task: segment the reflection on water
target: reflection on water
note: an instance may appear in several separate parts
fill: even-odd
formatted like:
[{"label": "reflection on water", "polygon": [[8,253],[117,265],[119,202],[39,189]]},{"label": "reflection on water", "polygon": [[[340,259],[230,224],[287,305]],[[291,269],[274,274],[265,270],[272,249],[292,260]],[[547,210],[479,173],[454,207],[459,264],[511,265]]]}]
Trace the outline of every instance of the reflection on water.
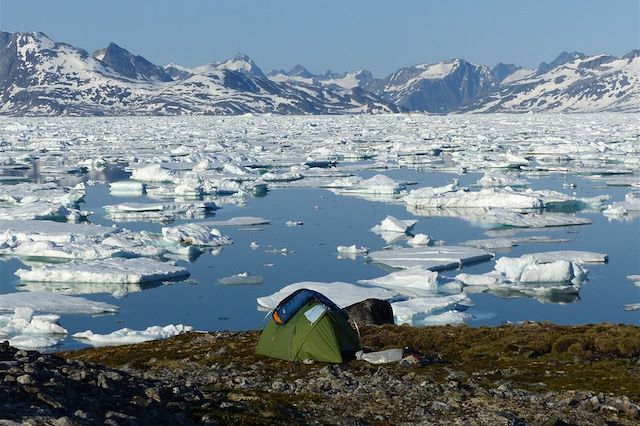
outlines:
[{"label": "reflection on water", "polygon": [[[215,203],[223,208],[200,216],[165,215],[157,222],[146,216],[115,217],[103,207],[129,202],[152,203],[158,200],[144,194],[111,194],[105,182],[125,180],[130,174],[121,167],[95,167],[87,164],[86,169],[68,168],[62,163],[34,163],[2,168],[1,175],[38,182],[57,181],[66,187],[89,181],[81,208],[94,212],[87,221],[108,226],[117,225],[136,231],[159,233],[167,223],[178,224],[210,219],[223,220],[238,216],[253,216],[268,218],[272,223],[257,228],[221,227],[221,231],[233,239],[233,244],[222,249],[192,252],[186,257],[176,253],[167,256],[189,270],[192,278],[183,282],[159,282],[140,285],[80,283],[20,283],[13,272],[26,265],[14,258],[1,263],[2,293],[21,291],[46,291],[86,297],[119,305],[119,315],[94,317],[66,315],[60,321],[71,333],[90,329],[100,333],[107,333],[124,326],[136,329],[172,323],[191,324],[197,329],[245,329],[262,327],[264,314],[255,310],[256,298],[273,293],[288,284],[299,281],[351,282],[379,277],[392,270],[370,262],[366,257],[336,258],[336,246],[355,244],[369,248],[371,252],[384,249],[389,243],[404,247],[409,235],[394,235],[384,239],[369,230],[388,215],[403,219],[418,219],[412,234],[423,233],[452,245],[470,240],[540,236],[548,238],[534,243],[525,241],[494,251],[498,258],[504,254],[515,257],[528,253],[555,250],[586,250],[608,253],[611,261],[606,265],[589,265],[589,281],[576,292],[544,285],[491,288],[469,295],[477,305],[468,311],[475,318],[468,323],[475,326],[530,319],[574,324],[604,321],[638,323],[637,313],[623,311],[623,305],[637,301],[639,291],[625,276],[639,273],[637,244],[640,234],[636,215],[628,215],[621,221],[605,217],[600,211],[584,210],[582,205],[564,206],[561,212],[541,212],[541,216],[564,215],[589,219],[591,225],[533,229],[508,227],[487,222],[485,209],[409,209],[395,196],[377,196],[309,188],[282,188],[252,196],[215,197]],[[475,174],[456,175],[397,169],[383,172],[394,179],[417,182],[419,186],[439,186],[459,177],[461,185],[473,185],[481,175]],[[615,200],[623,199],[628,187],[598,187],[592,182],[572,175],[569,180],[578,183],[576,190],[582,198],[610,193]],[[562,190],[563,179],[555,177],[530,178],[533,187]],[[494,261],[463,267],[464,272],[479,274],[493,270]],[[63,347],[78,347],[80,343],[66,339]],[[452,278],[460,271],[447,271],[441,274]],[[378,172],[371,170],[360,173],[368,178]],[[288,221],[303,222],[302,226],[287,226]]]}]

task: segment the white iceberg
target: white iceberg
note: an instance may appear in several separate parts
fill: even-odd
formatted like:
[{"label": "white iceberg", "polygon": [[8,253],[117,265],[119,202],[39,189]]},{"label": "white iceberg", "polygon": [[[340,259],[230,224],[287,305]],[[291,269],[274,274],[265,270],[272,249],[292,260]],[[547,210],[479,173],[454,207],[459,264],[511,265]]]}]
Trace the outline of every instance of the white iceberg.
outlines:
[{"label": "white iceberg", "polygon": [[0,311],[7,312],[13,312],[17,307],[22,308],[28,308],[35,312],[59,314],[85,314],[114,313],[118,311],[118,307],[107,303],[93,301],[80,297],[69,296],[60,294],[41,292],[19,292],[17,293],[0,294]]},{"label": "white iceberg", "polygon": [[260,275],[252,275],[247,272],[237,274],[227,277],[221,278],[217,281],[223,285],[257,285],[263,283],[263,277]]},{"label": "white iceberg", "polygon": [[345,307],[363,300],[371,298],[386,300],[392,299],[398,296],[398,293],[390,291],[386,289],[375,287],[357,285],[343,282],[333,282],[329,283],[304,281],[288,285],[272,295],[257,298],[257,303],[260,307],[268,309],[273,309],[277,306],[279,302],[292,293],[300,289],[308,289],[318,291],[327,297],[339,306]]},{"label": "white iceberg", "polygon": [[473,302],[464,294],[441,296],[420,298],[416,298],[403,301],[395,302],[391,304],[396,324],[413,324],[423,321],[429,316],[458,308],[462,309],[466,309],[466,307],[473,306]]},{"label": "white iceberg", "polygon": [[132,180],[147,182],[176,182],[180,177],[181,173],[175,170],[171,170],[164,167],[160,164],[148,164],[146,165],[138,166],[134,168],[131,177]]},{"label": "white iceberg", "polygon": [[62,283],[58,282],[23,282],[16,288],[21,291],[38,292],[47,292],[58,293],[68,295],[76,295],[99,294],[101,293],[110,294],[114,297],[119,298],[127,296],[130,293],[140,292],[148,288],[152,288],[156,285],[160,285],[160,282],[152,283],[118,284],[108,283],[91,283],[69,282]]},{"label": "white iceberg", "polygon": [[636,191],[625,194],[625,201],[615,202],[607,206],[607,208],[603,211],[603,215],[612,217],[619,216],[624,216],[629,214],[629,212],[633,212],[640,211],[640,191]]},{"label": "white iceberg", "polygon": [[104,208],[109,218],[116,221],[138,221],[142,220],[155,221],[169,221],[173,220],[177,217],[184,218],[204,218],[207,212],[216,208],[215,202],[205,202],[195,201],[193,202],[176,202],[144,203],[130,202],[112,205],[106,205]]},{"label": "white iceberg", "polygon": [[58,243],[50,241],[27,241],[19,244],[15,247],[8,249],[0,248],[0,254],[9,254],[20,257],[24,259],[47,259],[70,260],[89,260],[104,259],[124,254],[122,249],[92,242],[66,243]]},{"label": "white iceberg", "polygon": [[418,233],[408,240],[407,243],[408,244],[412,246],[425,246],[429,245],[433,242],[432,241],[431,237],[425,234],[419,233]]},{"label": "white iceberg", "polygon": [[359,247],[355,244],[350,246],[337,246],[337,251],[340,256],[347,256],[351,257],[360,256],[365,256],[369,253],[369,249],[363,246]]},{"label": "white iceberg", "polygon": [[116,181],[109,184],[109,188],[112,195],[131,196],[139,196],[145,193],[146,184],[141,182],[131,181]]},{"label": "white iceberg", "polygon": [[121,329],[108,334],[96,334],[89,330],[73,334],[74,338],[79,339],[94,346],[110,346],[130,344],[134,344],[154,340],[165,339],[183,333],[192,331],[193,327],[180,324],[175,325],[171,324],[163,327],[159,326],[153,326],[149,327],[144,330],[134,330],[127,328]]},{"label": "white iceberg", "polygon": [[479,186],[487,188],[490,187],[521,187],[530,185],[527,180],[518,178],[514,176],[496,172],[492,171],[488,171],[490,172],[485,172],[484,176],[476,182],[476,186]]},{"label": "white iceberg", "polygon": [[20,220],[0,220],[0,235],[3,238],[9,238],[14,239],[20,242],[25,241],[51,241],[61,243],[75,241],[81,239],[99,239],[120,231],[116,228],[84,223],[76,224],[48,221]]},{"label": "white iceberg", "polygon": [[368,254],[373,261],[395,268],[407,269],[411,267],[418,266],[434,271],[461,267],[466,264],[484,261],[492,258],[493,254],[481,249],[459,246],[438,246],[434,247],[425,247],[403,248],[378,251]]},{"label": "white iceberg", "polygon": [[406,186],[382,174],[378,174],[368,179],[357,176],[342,178],[336,180],[326,185],[326,187],[339,189],[339,192],[350,193],[373,194],[387,194],[385,195],[399,194]]},{"label": "white iceberg", "polygon": [[68,331],[58,324],[59,316],[51,314],[45,315],[34,315],[33,309],[25,307],[15,307],[14,314],[6,315],[0,315],[0,340],[9,340],[10,344],[16,347],[33,349],[53,346],[57,344]]},{"label": "white iceberg", "polygon": [[162,262],[146,258],[111,258],[106,260],[84,261],[74,261],[63,264],[53,264],[31,269],[19,269],[14,273],[24,281],[51,282],[74,282],[128,284],[184,278],[189,276],[187,269],[176,265],[170,262]]},{"label": "white iceberg", "polygon": [[503,209],[490,209],[477,219],[480,222],[498,225],[504,225],[516,227],[537,228],[567,226],[584,225],[593,223],[590,219],[583,218],[561,213],[553,213],[521,212],[510,211]]},{"label": "white iceberg", "polygon": [[533,258],[537,261],[543,263],[547,263],[559,260],[564,260],[581,264],[590,263],[604,263],[608,261],[608,255],[603,253],[585,251],[569,250],[562,250],[558,251],[555,251],[525,254],[523,257],[528,257]]},{"label": "white iceberg", "polygon": [[427,269],[421,266],[414,266],[409,268],[391,273],[381,277],[363,280],[359,280],[358,283],[385,287],[414,288],[424,290],[436,290],[438,283],[438,273]]},{"label": "white iceberg", "polygon": [[208,222],[199,222],[195,223],[184,224],[172,227],[162,227],[162,235],[165,240],[188,245],[203,246],[207,246],[211,247],[216,246],[227,245],[232,243],[231,239],[223,235],[218,229],[214,228],[215,224]]},{"label": "white iceberg", "polygon": [[390,232],[403,234],[407,231],[411,229],[417,222],[417,220],[399,220],[392,216],[388,215],[381,223],[370,229],[375,233]]},{"label": "white iceberg", "polygon": [[234,217],[230,219],[226,220],[220,220],[208,221],[209,224],[216,226],[251,226],[269,224],[270,220],[258,217],[247,217],[243,216],[241,217]]},{"label": "white iceberg", "polygon": [[529,236],[525,237],[501,238],[495,238],[472,240],[460,243],[461,245],[485,249],[487,250],[508,249],[514,246],[516,246],[522,243],[558,243],[569,242],[569,239],[564,239],[554,238],[547,236]]},{"label": "white iceberg", "polygon": [[496,261],[495,271],[513,282],[524,283],[557,283],[570,282],[578,284],[586,279],[586,273],[578,264],[565,260],[557,260],[549,262],[544,262],[532,256],[525,256],[518,258],[514,258],[502,257]]},{"label": "white iceberg", "polygon": [[473,192],[462,190],[455,190],[445,191],[441,188],[426,187],[413,190],[402,199],[408,205],[418,209],[441,208],[494,208],[517,209],[538,209],[544,207],[543,199],[537,193],[528,193],[515,191],[510,188],[495,188],[483,189],[477,192]]}]

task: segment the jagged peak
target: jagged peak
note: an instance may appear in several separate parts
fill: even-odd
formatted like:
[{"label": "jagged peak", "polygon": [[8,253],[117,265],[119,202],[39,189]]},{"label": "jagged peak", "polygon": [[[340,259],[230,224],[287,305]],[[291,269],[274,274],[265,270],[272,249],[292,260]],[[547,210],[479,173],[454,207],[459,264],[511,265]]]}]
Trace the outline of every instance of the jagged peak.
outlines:
[{"label": "jagged peak", "polygon": [[289,76],[297,76],[305,78],[311,78],[315,77],[314,75],[303,66],[299,64],[297,64],[289,70],[286,74]]},{"label": "jagged peak", "polygon": [[215,63],[213,64],[216,68],[221,69],[225,69],[244,73],[255,76],[264,77],[264,73],[262,71],[258,66],[248,55],[242,53],[238,53],[233,57],[221,62]]}]

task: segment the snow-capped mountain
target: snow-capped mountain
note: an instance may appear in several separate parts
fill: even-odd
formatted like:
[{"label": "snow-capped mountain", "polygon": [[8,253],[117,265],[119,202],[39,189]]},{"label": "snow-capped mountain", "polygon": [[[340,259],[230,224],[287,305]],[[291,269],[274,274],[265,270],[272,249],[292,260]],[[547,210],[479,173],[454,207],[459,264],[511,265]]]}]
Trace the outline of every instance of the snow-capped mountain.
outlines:
[{"label": "snow-capped mountain", "polygon": [[434,64],[421,64],[403,68],[390,75],[380,82],[373,81],[364,86],[384,99],[386,99],[407,110],[416,111],[436,112],[440,113],[456,111],[468,104],[482,95],[491,91],[496,87],[497,83],[488,67],[469,63],[459,58]]},{"label": "snow-capped mountain", "polygon": [[229,60],[193,68],[170,66],[162,68],[113,44],[90,55],[85,51],[64,43],[55,42],[42,33],[0,33],[0,114],[17,115],[122,115],[234,114],[250,112],[293,114],[326,114],[351,113],[396,112],[396,107],[358,88],[348,92],[312,85],[307,87],[270,81],[251,59],[241,54]]},{"label": "snow-capped mountain", "polygon": [[92,56],[115,71],[119,74],[132,79],[169,82],[173,80],[171,76],[167,74],[163,68],[153,64],[140,55],[133,55],[130,52],[114,43],[110,43],[106,48],[94,52]]},{"label": "snow-capped mountain", "polygon": [[299,113],[324,114],[386,112],[398,112],[395,106],[357,87],[348,91],[341,88],[330,88],[322,85],[293,80],[275,80],[268,78],[248,56],[239,54],[229,60],[191,68],[172,65],[166,67],[167,73],[174,77],[174,84],[167,88],[152,101],[169,104],[171,108],[178,108],[184,113],[194,108],[212,114],[254,112]]},{"label": "snow-capped mountain", "polygon": [[278,82],[299,83],[321,85],[329,87],[337,87],[348,90],[358,87],[363,88],[374,79],[373,75],[368,70],[360,70],[339,74],[328,70],[324,75],[314,75],[301,65],[297,65],[287,72],[283,70],[275,70],[269,73],[269,78],[274,81]]},{"label": "snow-capped mountain", "polygon": [[640,111],[640,51],[636,50],[620,58],[608,55],[587,56],[579,53],[568,54],[564,52],[550,64],[542,63],[536,73],[530,70],[520,75],[518,70],[504,79],[499,87],[492,93],[483,95],[465,110],[476,112],[517,112],[540,111],[561,112]]},{"label": "snow-capped mountain", "polygon": [[540,111],[566,112],[617,111],[640,111],[640,51],[634,51],[620,58],[607,55],[588,56],[581,53],[563,53],[549,63],[543,62],[535,71],[511,64],[499,64],[491,68],[457,59],[431,64],[422,64],[402,68],[384,78],[376,78],[368,71],[314,74],[299,64],[288,71],[272,71],[267,76],[251,58],[240,54],[227,60],[190,68],[174,64],[161,67],[112,43],[90,55],[85,50],[52,40],[42,33],[0,33],[0,115],[151,115],[268,113],[289,114],[330,114],[414,111],[437,113],[460,112],[517,112]]}]

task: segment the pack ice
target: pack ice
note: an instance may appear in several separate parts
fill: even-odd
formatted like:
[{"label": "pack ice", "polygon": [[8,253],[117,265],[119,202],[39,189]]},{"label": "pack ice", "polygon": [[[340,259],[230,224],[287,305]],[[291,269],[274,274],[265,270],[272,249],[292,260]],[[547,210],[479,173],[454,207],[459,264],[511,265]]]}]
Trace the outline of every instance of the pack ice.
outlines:
[{"label": "pack ice", "polygon": [[120,329],[108,334],[97,334],[89,330],[82,332],[74,333],[73,337],[96,347],[103,346],[110,346],[130,344],[134,344],[154,340],[165,339],[186,332],[192,331],[193,327],[180,324],[175,325],[171,324],[166,326],[152,326],[142,330],[135,330],[127,328]]},{"label": "pack ice", "polygon": [[457,246],[438,246],[430,247],[428,246],[424,247],[402,248],[378,251],[369,254],[369,257],[375,262],[394,268],[404,269],[417,266],[434,271],[447,269],[458,268],[466,264],[479,262],[491,259],[493,254],[484,250],[471,247]]},{"label": "pack ice", "polygon": [[185,278],[189,276],[187,269],[170,262],[161,262],[147,258],[110,258],[110,259],[90,261],[74,261],[64,264],[53,264],[27,270],[21,268],[15,273],[24,281],[49,282],[70,282],[132,284],[152,281],[167,280]]},{"label": "pack ice", "polygon": [[44,348],[56,345],[67,334],[67,330],[60,326],[58,322],[60,316],[51,314],[45,315],[34,315],[33,309],[26,307],[16,307],[13,314],[5,315],[0,315],[0,340],[9,340],[10,344],[16,347],[26,349],[35,349]]},{"label": "pack ice", "polygon": [[114,313],[118,311],[118,307],[102,302],[91,301],[84,298],[52,293],[40,292],[20,292],[16,293],[0,294],[0,312],[13,312],[16,307],[23,308],[28,308],[35,312],[59,314],[87,314]]}]

